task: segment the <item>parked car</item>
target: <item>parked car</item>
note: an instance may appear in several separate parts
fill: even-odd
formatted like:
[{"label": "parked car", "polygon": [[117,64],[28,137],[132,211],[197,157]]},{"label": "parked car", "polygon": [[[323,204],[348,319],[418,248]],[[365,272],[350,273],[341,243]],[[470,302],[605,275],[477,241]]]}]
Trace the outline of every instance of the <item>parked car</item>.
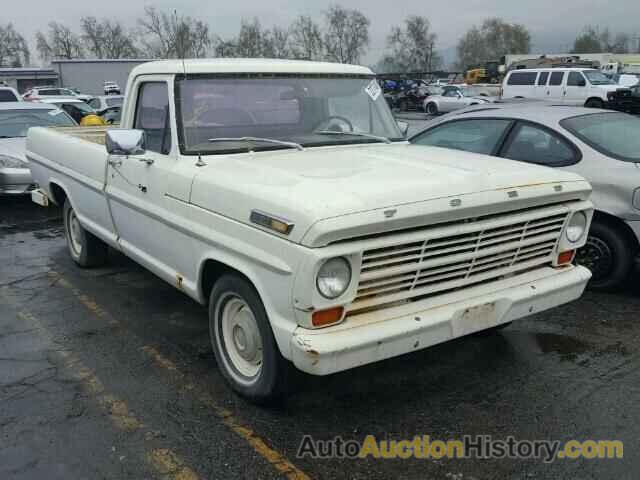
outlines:
[{"label": "parked car", "polygon": [[0,86],[0,102],[14,102],[21,101],[21,97],[17,91],[13,88],[6,86]]},{"label": "parked car", "polygon": [[489,96],[478,87],[472,86],[444,86],[440,95],[431,95],[424,100],[424,110],[427,114],[432,115],[454,111],[473,105],[486,104],[492,103],[495,99]]},{"label": "parked car", "polygon": [[84,94],[77,88],[70,88],[70,89],[73,93],[75,97],[83,101],[88,103],[93,97],[94,99],[93,95],[85,94]]},{"label": "parked car", "polygon": [[623,87],[630,88],[636,86],[640,81],[640,74],[616,74],[610,77],[615,83]]},{"label": "parked car", "polygon": [[636,114],[640,114],[640,84],[639,84],[632,88],[632,109],[631,107],[632,112]]},{"label": "parked car", "polygon": [[416,85],[411,88],[396,94],[393,100],[394,106],[402,112],[412,110],[418,110],[422,111],[425,105],[425,101],[428,97],[440,95],[443,93],[443,88],[438,86]]},{"label": "parked car", "polygon": [[63,110],[73,118],[78,124],[83,125],[83,120],[90,116],[94,117],[92,125],[96,125],[95,121],[98,120],[100,124],[106,124],[92,107],[80,99],[74,98],[67,98],[62,97],[58,98],[45,98],[39,101],[54,105]]},{"label": "parked car", "polygon": [[505,77],[502,87],[502,98],[533,98],[541,100],[550,101],[576,106],[583,106],[591,108],[608,108],[625,111],[630,108],[631,98],[631,89],[620,87],[599,70],[584,68],[543,68],[541,69],[522,69],[509,71]]},{"label": "parked car", "polygon": [[111,95],[97,96],[91,99],[88,103],[100,116],[109,109],[116,107],[121,107],[124,101],[124,95]]},{"label": "parked car", "polygon": [[121,91],[119,86],[116,82],[110,81],[105,81],[103,86],[103,90],[105,95],[109,95],[113,94],[116,95],[120,95]]},{"label": "parked car", "polygon": [[549,166],[580,174],[593,185],[593,200],[596,210],[586,246],[577,252],[576,261],[590,269],[593,274],[591,285],[594,289],[614,290],[623,286],[638,254],[640,243],[640,138],[640,118],[623,113],[574,107],[529,104],[497,106],[488,109],[477,107],[432,121],[427,128],[410,139],[413,144],[436,146],[496,156],[507,159]]},{"label": "parked car", "polygon": [[39,126],[72,126],[77,125],[67,114],[53,106],[40,103],[21,102],[0,102],[0,195],[28,194],[35,187],[25,154],[25,138],[30,127]]},{"label": "parked car", "polygon": [[73,97],[75,98],[76,94],[71,89],[56,87],[33,87],[27,91],[22,95],[23,100],[30,101],[37,101],[42,100],[48,98]]},{"label": "parked car", "polygon": [[590,275],[586,268],[570,264],[576,248],[583,246],[592,214],[589,183],[577,175],[473,154],[408,144],[385,102],[375,76],[368,68],[334,63],[248,59],[150,61],[134,68],[129,77],[121,127],[103,133],[32,128],[29,133],[28,154],[39,189],[31,195],[35,203],[62,205],[69,254],[81,268],[104,264],[108,244],[129,256],[208,308],[210,335],[219,370],[234,390],[254,401],[269,401],[286,393],[291,365],[307,373],[325,375],[404,354],[481,330],[501,327],[513,320],[574,300],[582,294]]}]

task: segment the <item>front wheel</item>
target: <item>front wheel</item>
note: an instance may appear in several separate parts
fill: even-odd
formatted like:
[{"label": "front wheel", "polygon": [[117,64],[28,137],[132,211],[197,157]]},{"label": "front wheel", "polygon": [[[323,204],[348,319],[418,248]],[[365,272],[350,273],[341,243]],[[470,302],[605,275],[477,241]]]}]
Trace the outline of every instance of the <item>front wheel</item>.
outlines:
[{"label": "front wheel", "polygon": [[209,325],[211,342],[220,371],[225,379],[235,391],[252,402],[261,404],[280,399],[287,393],[292,366],[281,354],[277,345],[263,304],[253,286],[241,276],[232,274],[222,276],[217,282],[211,292],[209,304]]},{"label": "front wheel", "polygon": [[437,115],[438,113],[438,108],[436,104],[432,102],[427,103],[427,104],[425,109],[427,114],[432,115]]},{"label": "front wheel", "polygon": [[605,223],[595,221],[591,226],[585,246],[577,251],[576,258],[576,263],[586,267],[593,273],[589,285],[590,290],[613,291],[619,289],[628,277],[633,267],[634,261],[634,249],[624,232]]},{"label": "front wheel", "polygon": [[84,268],[100,266],[106,263],[108,247],[104,242],[86,230],[80,223],[75,211],[67,198],[63,206],[64,228],[67,245],[71,256],[75,263]]}]

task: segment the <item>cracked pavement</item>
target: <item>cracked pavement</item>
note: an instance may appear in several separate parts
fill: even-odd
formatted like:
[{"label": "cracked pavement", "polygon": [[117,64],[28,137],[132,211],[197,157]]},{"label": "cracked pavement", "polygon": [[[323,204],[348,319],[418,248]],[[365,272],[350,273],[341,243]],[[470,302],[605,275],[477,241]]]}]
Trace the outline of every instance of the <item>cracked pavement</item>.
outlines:
[{"label": "cracked pavement", "polygon": [[[38,208],[27,199],[2,199],[0,206],[0,479],[102,479],[293,478],[285,459],[311,478],[496,479],[633,478],[640,465],[638,450],[640,403],[640,277],[636,272],[626,291],[616,294],[588,293],[575,303],[516,322],[500,334],[468,337],[409,355],[324,378],[307,377],[286,404],[272,410],[249,405],[229,391],[219,373],[208,341],[205,309],[118,253],[110,252],[109,266],[92,270],[79,270],[67,255],[58,210]],[[476,434],[525,439],[622,439],[626,446],[622,460],[566,460],[548,464],[531,460],[365,460],[295,458],[297,448],[305,433],[320,439],[341,438],[361,440],[368,434],[398,440],[424,434],[443,439]]]}]

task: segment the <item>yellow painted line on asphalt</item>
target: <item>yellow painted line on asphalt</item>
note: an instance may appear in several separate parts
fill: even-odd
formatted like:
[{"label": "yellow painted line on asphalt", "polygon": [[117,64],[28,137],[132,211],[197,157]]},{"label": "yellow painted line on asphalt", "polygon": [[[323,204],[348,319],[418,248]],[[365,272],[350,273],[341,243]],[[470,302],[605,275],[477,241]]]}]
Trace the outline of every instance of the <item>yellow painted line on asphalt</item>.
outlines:
[{"label": "yellow painted line on asphalt", "polygon": [[[280,473],[290,480],[310,480],[309,476],[297,467],[282,454],[272,447],[254,431],[245,425],[227,409],[221,407],[209,393],[202,391],[197,392],[199,400],[210,408],[228,428],[239,436],[250,445],[252,449],[266,460]],[[58,284],[67,289],[90,311],[100,318],[105,320],[114,325],[121,325],[118,321],[94,300],[81,292],[58,272],[51,271],[49,275]],[[185,374],[180,371],[174,362],[160,354],[158,350],[151,346],[143,346],[142,351],[153,359],[157,365],[173,373],[181,379],[186,379]],[[194,381],[190,381],[183,387],[187,390],[199,390]]]},{"label": "yellow painted line on asphalt", "polygon": [[[95,399],[99,407],[108,414],[112,422],[117,429],[126,432],[133,432],[143,428],[144,424],[131,413],[126,402],[107,392],[104,385],[94,372],[83,364],[77,356],[67,350],[58,350],[53,353],[58,356],[64,369],[71,377],[80,382],[86,392]],[[179,456],[169,449],[154,449],[147,454],[147,461],[163,480],[199,480],[198,476]],[[50,332],[38,318],[30,312],[13,302],[7,294],[7,288],[3,287],[0,291],[1,298],[18,310],[17,315],[20,319],[27,321],[37,326],[40,331],[46,332],[48,336],[52,336]]]},{"label": "yellow painted line on asphalt", "polygon": [[[276,450],[268,445],[262,438],[251,429],[243,425],[241,421],[236,417],[228,409],[221,407],[209,393],[200,390],[195,383],[195,379],[187,382],[183,388],[190,391],[195,391],[198,399],[212,410],[222,421],[225,425],[244,440],[250,444],[254,451],[264,458],[280,473],[284,475],[291,480],[308,480],[309,476],[302,471]],[[142,347],[142,351],[151,357],[157,365],[168,370],[181,379],[187,379],[187,376],[179,370],[175,363],[165,357],[154,347],[148,345]]]}]

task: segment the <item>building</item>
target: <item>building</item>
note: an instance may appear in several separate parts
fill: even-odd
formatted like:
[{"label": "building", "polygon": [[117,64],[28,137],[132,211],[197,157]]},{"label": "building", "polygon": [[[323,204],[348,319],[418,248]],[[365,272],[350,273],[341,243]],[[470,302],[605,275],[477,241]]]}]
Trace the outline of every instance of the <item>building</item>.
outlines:
[{"label": "building", "polygon": [[23,93],[34,86],[53,85],[57,85],[58,81],[58,74],[55,70],[48,68],[35,68],[30,67],[26,68],[0,68],[0,83],[15,88],[19,93]]},{"label": "building", "polygon": [[126,86],[129,74],[134,67],[151,60],[145,59],[76,59],[72,60],[56,60],[52,61],[52,66],[59,78],[59,85],[63,87],[78,89],[80,92],[92,95],[99,95],[103,94],[103,87],[104,81],[112,81],[117,83],[122,88],[121,93],[123,93]]},{"label": "building", "polygon": [[553,53],[539,54],[514,54],[506,55],[504,63],[507,69],[511,68],[512,64],[516,63],[521,64],[525,64],[529,67],[534,67],[535,60],[546,58],[548,59],[555,58],[559,59],[564,58],[579,57],[580,61],[598,62],[600,66],[615,62],[626,63],[634,63],[640,61],[640,54],[626,54],[604,53],[588,53],[582,54],[560,53]]}]

